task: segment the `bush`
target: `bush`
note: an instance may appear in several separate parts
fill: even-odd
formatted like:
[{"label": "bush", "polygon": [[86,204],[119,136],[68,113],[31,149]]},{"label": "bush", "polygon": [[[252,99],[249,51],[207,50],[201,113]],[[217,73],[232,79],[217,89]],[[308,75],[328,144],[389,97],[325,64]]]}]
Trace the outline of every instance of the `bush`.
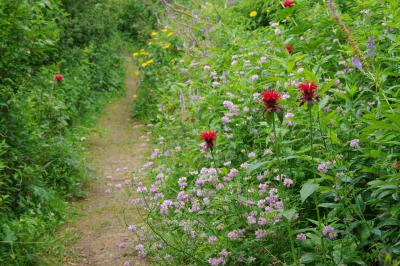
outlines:
[{"label": "bush", "polygon": [[118,25],[118,28],[123,34],[126,38],[144,43],[148,39],[148,35],[156,26],[156,15],[157,15],[155,7],[152,1],[126,1],[121,4],[121,10],[120,21]]}]

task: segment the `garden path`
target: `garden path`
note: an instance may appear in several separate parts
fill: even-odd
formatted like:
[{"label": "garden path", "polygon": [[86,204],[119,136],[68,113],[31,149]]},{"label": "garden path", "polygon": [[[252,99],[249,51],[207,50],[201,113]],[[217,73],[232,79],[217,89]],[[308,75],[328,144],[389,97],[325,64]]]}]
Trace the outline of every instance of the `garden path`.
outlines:
[{"label": "garden path", "polygon": [[[99,132],[93,134],[87,138],[88,157],[91,170],[100,178],[93,185],[88,196],[84,201],[77,203],[80,215],[77,221],[67,226],[66,231],[74,238],[74,243],[67,246],[65,251],[66,255],[63,261],[63,265],[95,266],[122,266],[126,260],[132,265],[145,265],[146,263],[128,254],[133,252],[132,238],[133,234],[127,230],[127,224],[140,222],[140,216],[137,212],[135,207],[128,203],[132,196],[127,188],[132,172],[143,164],[144,155],[148,149],[149,133],[144,125],[131,119],[131,103],[138,84],[135,74],[137,70],[128,59],[127,63],[126,94],[108,105],[99,120]],[[126,208],[131,205],[131,209]]]}]

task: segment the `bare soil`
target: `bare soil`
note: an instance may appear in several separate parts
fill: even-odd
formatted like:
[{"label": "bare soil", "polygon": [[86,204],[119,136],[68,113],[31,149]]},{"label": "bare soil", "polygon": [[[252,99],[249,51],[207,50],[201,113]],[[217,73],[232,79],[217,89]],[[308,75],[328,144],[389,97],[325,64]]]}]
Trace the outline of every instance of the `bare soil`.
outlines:
[{"label": "bare soil", "polygon": [[99,120],[99,130],[87,138],[88,157],[91,169],[98,178],[98,181],[94,183],[88,196],[85,200],[77,203],[77,207],[80,213],[79,219],[72,224],[67,225],[64,230],[74,239],[74,244],[66,246],[65,257],[62,265],[99,266],[114,266],[123,265],[125,261],[129,261],[131,265],[145,265],[145,262],[132,256],[133,248],[132,240],[134,236],[127,228],[128,224],[134,224],[140,222],[141,218],[134,207],[126,209],[130,205],[129,201],[132,197],[129,182],[133,171],[142,167],[144,156],[148,150],[148,133],[144,125],[131,119],[131,103],[138,84],[135,74],[136,68],[127,60],[127,77],[125,82],[127,90],[125,96],[115,100],[107,106],[104,113]]}]

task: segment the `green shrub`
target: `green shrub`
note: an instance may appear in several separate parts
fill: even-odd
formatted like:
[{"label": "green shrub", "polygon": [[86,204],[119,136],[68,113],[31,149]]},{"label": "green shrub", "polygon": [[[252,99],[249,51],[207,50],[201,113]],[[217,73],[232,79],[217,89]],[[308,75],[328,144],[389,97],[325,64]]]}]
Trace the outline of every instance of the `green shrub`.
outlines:
[{"label": "green shrub", "polygon": [[[89,133],[86,128],[100,111],[106,100],[122,92],[125,73],[121,52],[123,45],[121,35],[118,31],[120,6],[111,1],[31,1],[0,1],[0,22],[2,26],[0,48],[1,56],[0,63],[0,194],[0,265],[44,265],[42,260],[51,249],[61,243],[54,242],[54,234],[58,225],[66,219],[66,200],[84,196],[86,183],[90,175],[83,159],[81,137]],[[56,81],[54,77],[57,73],[63,75],[63,81]]]},{"label": "green shrub", "polygon": [[120,3],[121,9],[120,21],[118,25],[119,30],[123,33],[123,35],[129,39],[136,40],[143,43],[148,39],[149,34],[156,26],[156,10],[154,4],[152,4],[152,1],[124,1]]}]

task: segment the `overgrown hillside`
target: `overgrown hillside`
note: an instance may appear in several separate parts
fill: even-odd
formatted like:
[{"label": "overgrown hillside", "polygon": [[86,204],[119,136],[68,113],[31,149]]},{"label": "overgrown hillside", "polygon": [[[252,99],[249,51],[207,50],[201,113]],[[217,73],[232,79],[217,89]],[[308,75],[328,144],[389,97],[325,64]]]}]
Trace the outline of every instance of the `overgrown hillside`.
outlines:
[{"label": "overgrown hillside", "polygon": [[150,35],[147,45],[132,52],[141,68],[141,86],[133,115],[153,123],[154,141],[159,145],[139,173],[154,181],[149,185],[137,183],[135,189],[143,195],[138,200],[149,213],[147,217],[148,236],[136,245],[137,255],[165,265],[399,265],[400,247],[400,187],[399,115],[400,7],[398,1],[291,0],[279,1],[189,1],[162,1],[159,9],[162,26]]}]

